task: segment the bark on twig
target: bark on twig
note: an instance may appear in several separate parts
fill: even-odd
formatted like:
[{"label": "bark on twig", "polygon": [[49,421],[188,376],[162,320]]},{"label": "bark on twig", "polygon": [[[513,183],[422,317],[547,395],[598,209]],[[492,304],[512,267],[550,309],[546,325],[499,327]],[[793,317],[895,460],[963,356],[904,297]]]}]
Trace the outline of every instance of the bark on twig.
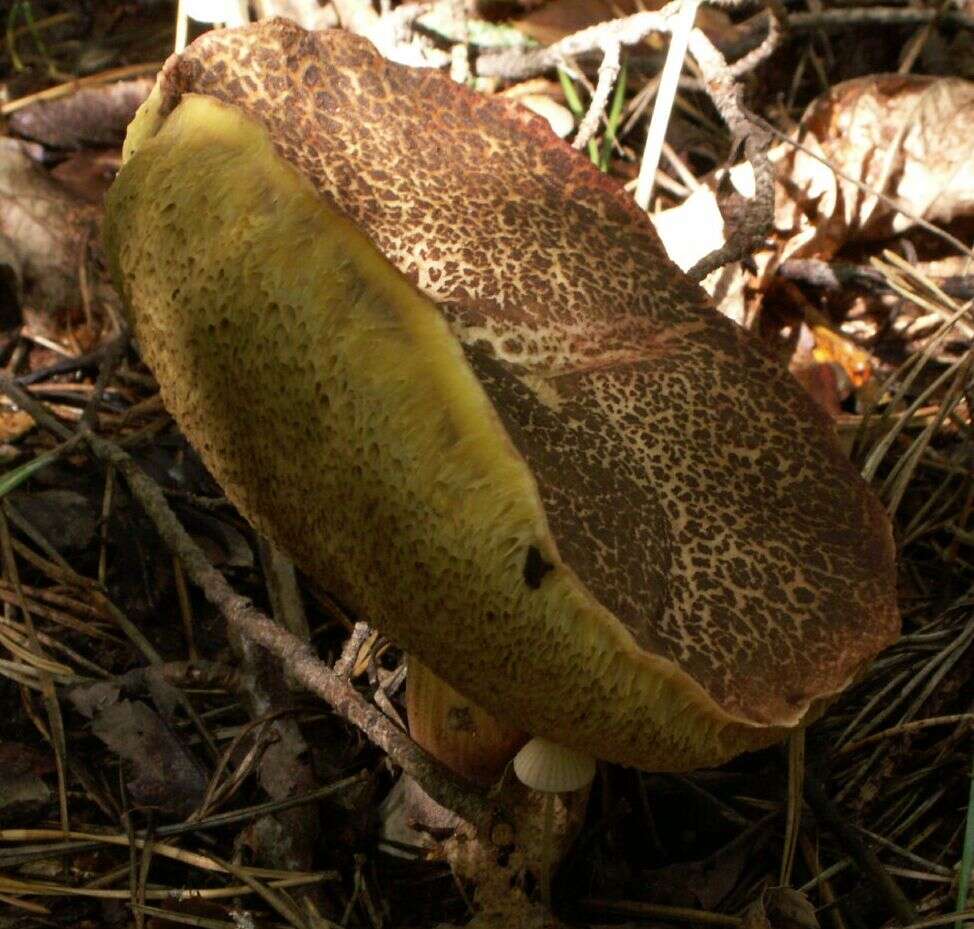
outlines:
[{"label": "bark on twig", "polygon": [[703,258],[688,271],[688,276],[699,281],[721,266],[749,255],[772,229],[774,201],[774,173],[768,157],[770,135],[744,106],[742,89],[720,53],[701,30],[695,29],[690,36],[689,49],[702,71],[708,93],[718,111],[731,130],[737,144],[743,146],[745,156],[752,166],[755,184],[754,195],[747,200],[739,220],[732,228],[724,245]]},{"label": "bark on twig", "polygon": [[671,18],[679,8],[680,0],[673,0],[658,12],[643,12],[597,24],[568,36],[544,48],[533,50],[511,49],[482,55],[476,60],[475,69],[478,76],[522,80],[558,67],[569,59],[605,50],[611,45],[627,46],[636,44],[653,32],[669,32]]},{"label": "bark on twig", "polygon": [[571,146],[578,150],[584,149],[596,132],[621,68],[621,45],[617,42],[611,42],[606,45],[602,62],[599,68],[596,89],[592,96],[589,108],[581,122]]}]

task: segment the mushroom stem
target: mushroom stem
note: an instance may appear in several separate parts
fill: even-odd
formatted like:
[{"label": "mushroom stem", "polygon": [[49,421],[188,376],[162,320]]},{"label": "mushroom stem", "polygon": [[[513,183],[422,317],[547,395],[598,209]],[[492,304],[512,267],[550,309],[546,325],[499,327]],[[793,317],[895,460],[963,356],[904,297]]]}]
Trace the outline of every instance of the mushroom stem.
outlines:
[{"label": "mushroom stem", "polygon": [[554,807],[554,793],[546,793],[544,798],[540,872],[540,884],[542,905],[546,913],[551,913],[551,876],[552,864],[551,860]]},{"label": "mushroom stem", "polygon": [[414,656],[408,658],[406,702],[410,734],[415,742],[462,777],[484,786],[492,785],[499,780],[505,768],[528,737],[522,731],[502,723],[467,698],[461,695]]}]

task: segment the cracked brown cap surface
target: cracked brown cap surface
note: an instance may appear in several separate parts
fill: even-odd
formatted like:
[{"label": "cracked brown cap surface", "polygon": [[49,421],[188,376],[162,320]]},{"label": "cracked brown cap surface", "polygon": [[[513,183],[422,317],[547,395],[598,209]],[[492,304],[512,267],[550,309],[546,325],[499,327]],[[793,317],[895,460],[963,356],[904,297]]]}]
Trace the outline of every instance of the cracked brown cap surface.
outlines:
[{"label": "cracked brown cap surface", "polygon": [[[298,210],[274,185],[297,183],[355,255],[374,248],[432,303],[461,349],[466,370],[489,405],[494,439],[526,467],[540,533],[507,532],[503,505],[480,503],[498,489],[464,485],[478,499],[468,528],[508,540],[513,574],[497,598],[450,563],[435,500],[459,500],[460,482],[403,470],[394,480],[430,485],[419,511],[362,509],[363,531],[391,539],[412,518],[429,530],[410,537],[414,555],[393,557],[370,541],[367,562],[323,539],[321,559],[307,553],[317,522],[298,533],[267,513],[288,509],[254,496],[267,482],[206,432],[168,391],[166,400],[241,509],[303,564],[328,575],[344,596],[456,687],[503,720],[611,759],[662,769],[693,768],[772,741],[841,690],[898,631],[892,534],[882,509],[834,442],[828,422],[793,379],[753,339],[722,317],[666,257],[650,223],[620,188],[552,134],[545,123],[510,101],[477,95],[439,74],[390,64],[366,41],[340,31],[310,33],[285,20],[270,20],[246,29],[209,33],[169,61],[128,142],[109,237],[140,338],[166,390],[165,361],[153,361],[154,303],[137,285],[165,255],[165,272],[181,280],[190,257],[199,271],[208,250],[232,252],[256,274],[314,274],[297,260],[303,238],[253,240],[225,217],[210,247],[191,244],[206,226],[200,205],[185,204],[178,177],[150,178],[149,162],[162,163],[161,138],[180,111],[191,109],[204,137],[206,122],[237,121],[213,143],[223,156],[188,154],[183,163],[196,197],[208,197],[200,173],[246,212]],[[345,527],[343,496],[306,484],[298,496],[323,519]],[[181,221],[139,225],[125,205],[150,211],[164,189]],[[265,293],[249,337],[282,313],[280,296]],[[325,426],[293,447],[311,455],[333,455]],[[408,430],[430,412],[418,402],[382,428]],[[366,291],[395,272],[362,258]],[[267,360],[267,346],[235,344],[227,358]],[[255,179],[223,183],[244,152]],[[228,257],[205,293],[221,292],[233,274]],[[187,114],[165,144],[188,145]],[[295,335],[315,345],[313,316]],[[567,587],[588,605],[564,609]],[[322,363],[311,349],[298,360],[310,370]],[[313,410],[292,431],[314,432]],[[374,577],[394,566],[400,573],[391,585]],[[249,458],[275,469],[274,457],[253,453]],[[311,314],[331,296],[307,297]],[[269,164],[277,181],[259,181]],[[371,581],[356,580],[356,562]]]}]

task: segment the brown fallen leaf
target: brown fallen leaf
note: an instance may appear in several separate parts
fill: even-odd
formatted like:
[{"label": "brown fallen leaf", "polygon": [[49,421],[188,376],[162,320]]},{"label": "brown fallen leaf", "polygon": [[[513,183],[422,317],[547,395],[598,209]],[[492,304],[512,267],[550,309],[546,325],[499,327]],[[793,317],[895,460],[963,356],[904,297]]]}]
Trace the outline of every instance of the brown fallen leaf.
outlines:
[{"label": "brown fallen leaf", "polygon": [[31,746],[15,742],[1,742],[0,747],[0,821],[11,823],[23,816],[36,815],[50,803],[53,797],[52,792],[42,779],[40,775],[54,773],[53,755],[48,755]]},{"label": "brown fallen leaf", "polygon": [[781,280],[776,284],[779,295],[788,298],[802,318],[785,341],[791,347],[787,365],[792,374],[835,421],[842,415],[842,402],[855,392],[862,399],[873,387],[874,362],[870,354],[857,346],[846,334],[808,300],[800,289],[788,280]]},{"label": "brown fallen leaf", "polygon": [[94,541],[98,526],[98,513],[89,499],[73,490],[61,487],[38,491],[15,491],[10,498],[17,511],[59,552],[86,550]]},{"label": "brown fallen leaf", "polygon": [[24,411],[0,408],[0,444],[12,443],[34,428],[35,423],[32,417]]},{"label": "brown fallen leaf", "polygon": [[121,164],[121,149],[114,149],[84,150],[76,153],[51,170],[51,176],[79,198],[93,204],[101,204]]},{"label": "brown fallen leaf", "polygon": [[69,694],[75,706],[92,720],[92,732],[112,751],[127,763],[131,778],[127,784],[133,803],[163,811],[184,818],[197,809],[205,796],[207,779],[204,771],[158,714],[143,702],[120,699],[119,687],[108,683],[99,683],[85,687],[75,688]]},{"label": "brown fallen leaf", "polygon": [[873,374],[873,365],[871,356],[853,343],[841,333],[825,322],[809,320],[815,344],[811,354],[817,364],[834,365],[841,370],[853,388],[859,390],[868,384]]},{"label": "brown fallen leaf", "polygon": [[120,146],[124,138],[126,128],[138,108],[152,89],[154,78],[141,78],[83,88],[67,97],[34,103],[16,111],[9,117],[9,128],[15,134],[58,149],[78,149],[88,146],[99,147]]},{"label": "brown fallen leaf", "polygon": [[80,305],[78,270],[86,231],[97,215],[97,209],[80,201],[74,194],[51,178],[36,161],[40,154],[32,144],[8,138],[0,138],[0,235],[6,238],[20,265],[24,302],[51,314],[63,308]]},{"label": "brown fallen leaf", "polygon": [[745,929],[820,929],[814,906],[803,893],[786,887],[776,887],[767,890],[745,910],[743,921]]},{"label": "brown fallen leaf", "polygon": [[641,879],[646,889],[646,899],[654,903],[688,907],[708,911],[716,910],[732,891],[745,872],[769,841],[769,832],[762,830],[753,830],[745,833],[703,859],[677,863],[642,873]]},{"label": "brown fallen leaf", "polygon": [[[876,75],[841,83],[809,105],[796,134],[797,140],[837,169],[869,187],[896,199],[906,210],[929,221],[946,222],[974,211],[974,82],[954,78],[913,75]],[[848,241],[882,239],[910,228],[916,222],[887,203],[843,179],[812,156],[785,143],[771,154],[778,177],[775,226],[786,243],[780,260],[798,256],[830,257]]]}]

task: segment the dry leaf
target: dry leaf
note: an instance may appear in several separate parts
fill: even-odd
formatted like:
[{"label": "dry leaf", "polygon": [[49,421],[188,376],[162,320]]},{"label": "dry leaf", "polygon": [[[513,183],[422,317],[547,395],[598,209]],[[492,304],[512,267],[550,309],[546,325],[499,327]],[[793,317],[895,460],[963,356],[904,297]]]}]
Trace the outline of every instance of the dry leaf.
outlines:
[{"label": "dry leaf", "polygon": [[857,389],[863,388],[871,379],[873,372],[871,356],[831,327],[823,323],[811,323],[811,329],[815,343],[811,354],[817,364],[836,364],[844,373],[851,385]]},{"label": "dry leaf", "polygon": [[752,832],[728,843],[703,859],[675,863],[655,870],[643,872],[641,876],[647,899],[654,903],[687,907],[710,911],[716,910],[732,891],[768,841],[768,833]]},{"label": "dry leaf", "polygon": [[94,543],[100,516],[89,500],[75,491],[61,488],[54,488],[35,492],[17,491],[11,495],[11,501],[19,513],[59,552],[84,550]]},{"label": "dry leaf", "polygon": [[133,777],[127,784],[132,800],[138,805],[163,810],[184,818],[196,810],[205,796],[207,779],[204,771],[158,714],[142,702],[119,699],[120,691],[113,684],[101,683],[74,689],[69,692],[71,700],[80,711],[92,717],[91,731],[112,751],[126,762]]},{"label": "dry leaf", "polygon": [[[798,140],[843,173],[899,201],[909,212],[931,221],[945,222],[974,210],[974,83],[962,79],[882,75],[858,79],[839,84],[808,107],[797,133]],[[885,238],[913,226],[914,220],[841,178],[815,158],[786,144],[772,152],[778,175],[776,226],[787,242],[781,259],[803,255],[831,256],[848,240]]]},{"label": "dry leaf", "polygon": [[819,929],[815,908],[808,898],[801,892],[785,887],[767,889],[761,897],[749,906],[744,913],[744,929]]},{"label": "dry leaf", "polygon": [[39,775],[53,773],[53,756],[41,752],[29,745],[15,742],[0,742],[0,820],[6,823],[12,823],[21,816],[36,815],[52,800],[52,792]]},{"label": "dry leaf", "polygon": [[51,170],[51,176],[78,197],[92,204],[101,204],[121,164],[121,155],[119,149],[80,151]]},{"label": "dry leaf", "polygon": [[148,95],[154,83],[153,77],[132,80],[84,88],[67,97],[35,103],[15,112],[9,119],[10,129],[16,134],[52,147],[67,149],[77,149],[87,146],[120,146],[124,138],[126,128],[138,108]]},{"label": "dry leaf", "polygon": [[8,138],[0,138],[0,235],[8,240],[19,263],[23,277],[23,298],[25,302],[51,313],[80,303],[77,275],[84,230],[95,214],[93,208],[84,204],[47,174],[31,156],[32,145]]},{"label": "dry leaf", "polygon": [[31,430],[35,424],[32,416],[21,410],[16,410],[0,408],[0,444],[12,443]]}]

